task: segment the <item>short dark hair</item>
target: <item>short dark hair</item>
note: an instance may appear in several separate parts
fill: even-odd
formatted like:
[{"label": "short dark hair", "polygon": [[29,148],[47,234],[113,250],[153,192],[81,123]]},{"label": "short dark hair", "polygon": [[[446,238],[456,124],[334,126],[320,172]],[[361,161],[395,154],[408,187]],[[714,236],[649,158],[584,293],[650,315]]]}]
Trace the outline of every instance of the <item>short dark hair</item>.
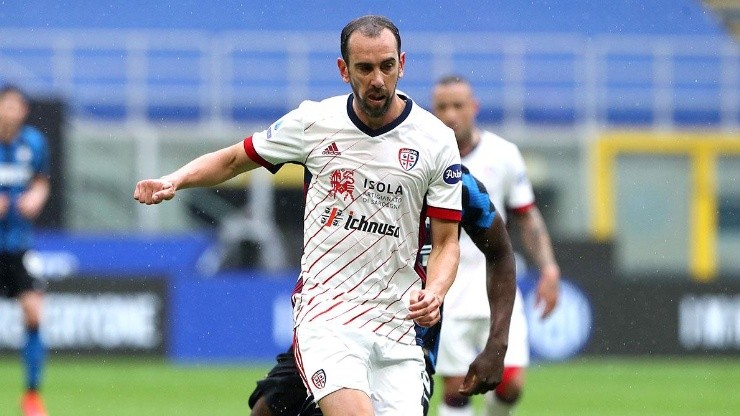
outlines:
[{"label": "short dark hair", "polygon": [[29,99],[25,93],[25,92],[15,85],[11,84],[4,84],[0,89],[0,97],[2,97],[8,94],[13,93],[18,94],[27,104],[29,101]]},{"label": "short dark hair", "polygon": [[462,75],[456,74],[451,74],[441,77],[436,83],[436,85],[441,86],[445,86],[455,84],[460,84],[471,85],[467,78],[463,77]]},{"label": "short dark hair", "polygon": [[343,29],[340,36],[340,49],[342,58],[345,62],[349,62],[348,55],[348,42],[350,37],[354,32],[359,30],[364,35],[370,37],[375,37],[379,36],[383,29],[387,29],[391,31],[395,38],[397,43],[397,50],[400,56],[401,44],[401,40],[399,30],[393,22],[386,17],[378,15],[367,15],[355,19],[348,23]]}]

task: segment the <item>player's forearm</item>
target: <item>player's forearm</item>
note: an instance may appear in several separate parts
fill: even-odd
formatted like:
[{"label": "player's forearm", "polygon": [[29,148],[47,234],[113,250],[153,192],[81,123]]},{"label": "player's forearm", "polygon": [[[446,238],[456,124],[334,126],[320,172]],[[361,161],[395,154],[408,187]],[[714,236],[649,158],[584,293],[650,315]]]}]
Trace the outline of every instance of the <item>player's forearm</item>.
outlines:
[{"label": "player's forearm", "polygon": [[491,317],[489,335],[486,347],[505,352],[508,344],[508,337],[511,318],[516,291],[516,275],[513,251],[509,250],[493,259],[487,258],[487,291]]},{"label": "player's forearm", "polygon": [[557,265],[553,251],[551,239],[543,218],[537,207],[532,207],[527,213],[522,215],[519,219],[521,224],[522,238],[525,247],[530,257],[540,270]]},{"label": "player's forearm", "polygon": [[16,201],[19,212],[26,218],[32,220],[36,219],[41,213],[48,199],[50,192],[50,182],[48,177],[44,175],[37,175],[32,181],[29,187]]},{"label": "player's forearm", "polygon": [[244,152],[238,147],[234,147],[240,145],[235,145],[214,152],[203,155],[195,159],[173,172],[160,178],[172,183],[176,189],[184,189],[196,187],[203,187],[214,186],[234,177],[258,165],[245,162],[249,159],[244,156],[240,158],[239,152]]},{"label": "player's forearm", "polygon": [[442,301],[453,282],[456,275],[460,257],[459,243],[456,236],[454,239],[433,245],[430,254],[427,267],[427,273],[426,288],[439,296]]}]

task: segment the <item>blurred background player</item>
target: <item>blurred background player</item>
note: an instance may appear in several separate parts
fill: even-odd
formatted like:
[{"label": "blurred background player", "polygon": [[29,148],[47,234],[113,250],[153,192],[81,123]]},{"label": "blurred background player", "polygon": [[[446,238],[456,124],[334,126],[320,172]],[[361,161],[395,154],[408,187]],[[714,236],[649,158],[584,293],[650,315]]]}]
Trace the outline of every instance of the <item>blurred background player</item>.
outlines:
[{"label": "blurred background player", "polygon": [[[540,272],[535,302],[542,311],[542,318],[548,316],[555,307],[558,297],[560,270],[554,256],[550,238],[541,214],[535,204],[533,189],[527,175],[523,159],[517,146],[490,132],[479,129],[476,125],[479,104],[468,81],[455,75],[441,78],[434,88],[432,99],[433,113],[454,130],[462,162],[487,188],[493,202],[505,221],[507,213],[511,213],[518,227],[525,250]],[[440,406],[440,416],[473,415],[468,398],[458,393],[458,387],[465,374],[467,366],[483,346],[487,336],[489,313],[483,293],[485,260],[479,251],[473,249],[474,243],[464,233],[461,237],[461,258],[457,277],[445,300],[445,324],[442,329],[438,368],[444,384],[444,397]],[[487,402],[488,415],[511,415],[524,387],[524,369],[530,364],[526,321],[521,294],[518,289],[511,324],[503,379]]]},{"label": "blurred background player", "polygon": [[50,190],[48,150],[45,137],[37,129],[24,124],[29,112],[29,103],[22,91],[15,86],[5,86],[0,91],[0,293],[5,296],[18,299],[22,310],[26,338],[21,354],[25,365],[27,390],[20,401],[24,416],[42,416],[46,414],[39,392],[40,384],[45,357],[45,350],[39,332],[42,304],[42,293],[28,273],[23,262],[24,255],[31,245],[32,223],[40,214],[48,198]]},{"label": "blurred background player", "polygon": [[[502,378],[509,326],[516,290],[514,253],[502,217],[496,211],[484,186],[463,166],[462,214],[461,227],[471,238],[480,252],[484,254],[486,265],[486,288],[491,320],[485,347],[471,364],[460,390],[465,395],[482,394],[498,386]],[[322,414],[307,394],[297,369],[292,348],[276,357],[277,362],[265,378],[259,381],[249,400],[252,416],[318,416]],[[424,347],[427,370],[431,383],[435,370],[440,328],[443,323],[444,319],[431,328],[416,327],[418,342]],[[426,235],[426,243],[420,252],[419,263],[424,268],[431,249],[430,240]],[[429,412],[426,406],[425,415]]]}]

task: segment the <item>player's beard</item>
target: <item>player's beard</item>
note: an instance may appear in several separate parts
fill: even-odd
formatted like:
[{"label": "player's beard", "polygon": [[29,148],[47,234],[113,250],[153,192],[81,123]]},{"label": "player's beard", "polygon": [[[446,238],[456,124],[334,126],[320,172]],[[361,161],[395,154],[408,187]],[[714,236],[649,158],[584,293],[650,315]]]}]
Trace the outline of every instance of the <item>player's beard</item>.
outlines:
[{"label": "player's beard", "polygon": [[[364,96],[360,95],[358,88],[357,88],[354,83],[351,84],[355,99],[358,103],[360,108],[364,114],[370,118],[381,118],[387,113],[394,99],[395,93],[391,94],[384,88],[368,90]],[[379,105],[371,105],[368,101],[367,96],[370,94],[381,94],[385,96],[383,102]]]}]

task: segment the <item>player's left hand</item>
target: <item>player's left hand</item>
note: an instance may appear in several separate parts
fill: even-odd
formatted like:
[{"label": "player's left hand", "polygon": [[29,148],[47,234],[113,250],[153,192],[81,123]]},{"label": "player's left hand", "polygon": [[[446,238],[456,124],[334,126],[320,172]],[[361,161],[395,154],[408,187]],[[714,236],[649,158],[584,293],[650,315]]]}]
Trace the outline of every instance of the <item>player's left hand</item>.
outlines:
[{"label": "player's left hand", "polygon": [[458,391],[461,395],[470,396],[477,394],[482,394],[494,389],[501,383],[503,374],[505,350],[501,351],[487,347],[480,353],[470,365],[463,382]]},{"label": "player's left hand", "polygon": [[442,302],[437,294],[429,290],[424,289],[417,291],[411,291],[410,296],[409,314],[406,319],[412,319],[419,325],[423,327],[430,327],[437,323],[441,317],[440,309]]},{"label": "player's left hand", "polygon": [[550,315],[557,304],[559,292],[560,270],[556,264],[552,264],[542,268],[539,281],[538,281],[536,297],[536,306],[542,308],[542,313],[541,318],[543,319]]}]

